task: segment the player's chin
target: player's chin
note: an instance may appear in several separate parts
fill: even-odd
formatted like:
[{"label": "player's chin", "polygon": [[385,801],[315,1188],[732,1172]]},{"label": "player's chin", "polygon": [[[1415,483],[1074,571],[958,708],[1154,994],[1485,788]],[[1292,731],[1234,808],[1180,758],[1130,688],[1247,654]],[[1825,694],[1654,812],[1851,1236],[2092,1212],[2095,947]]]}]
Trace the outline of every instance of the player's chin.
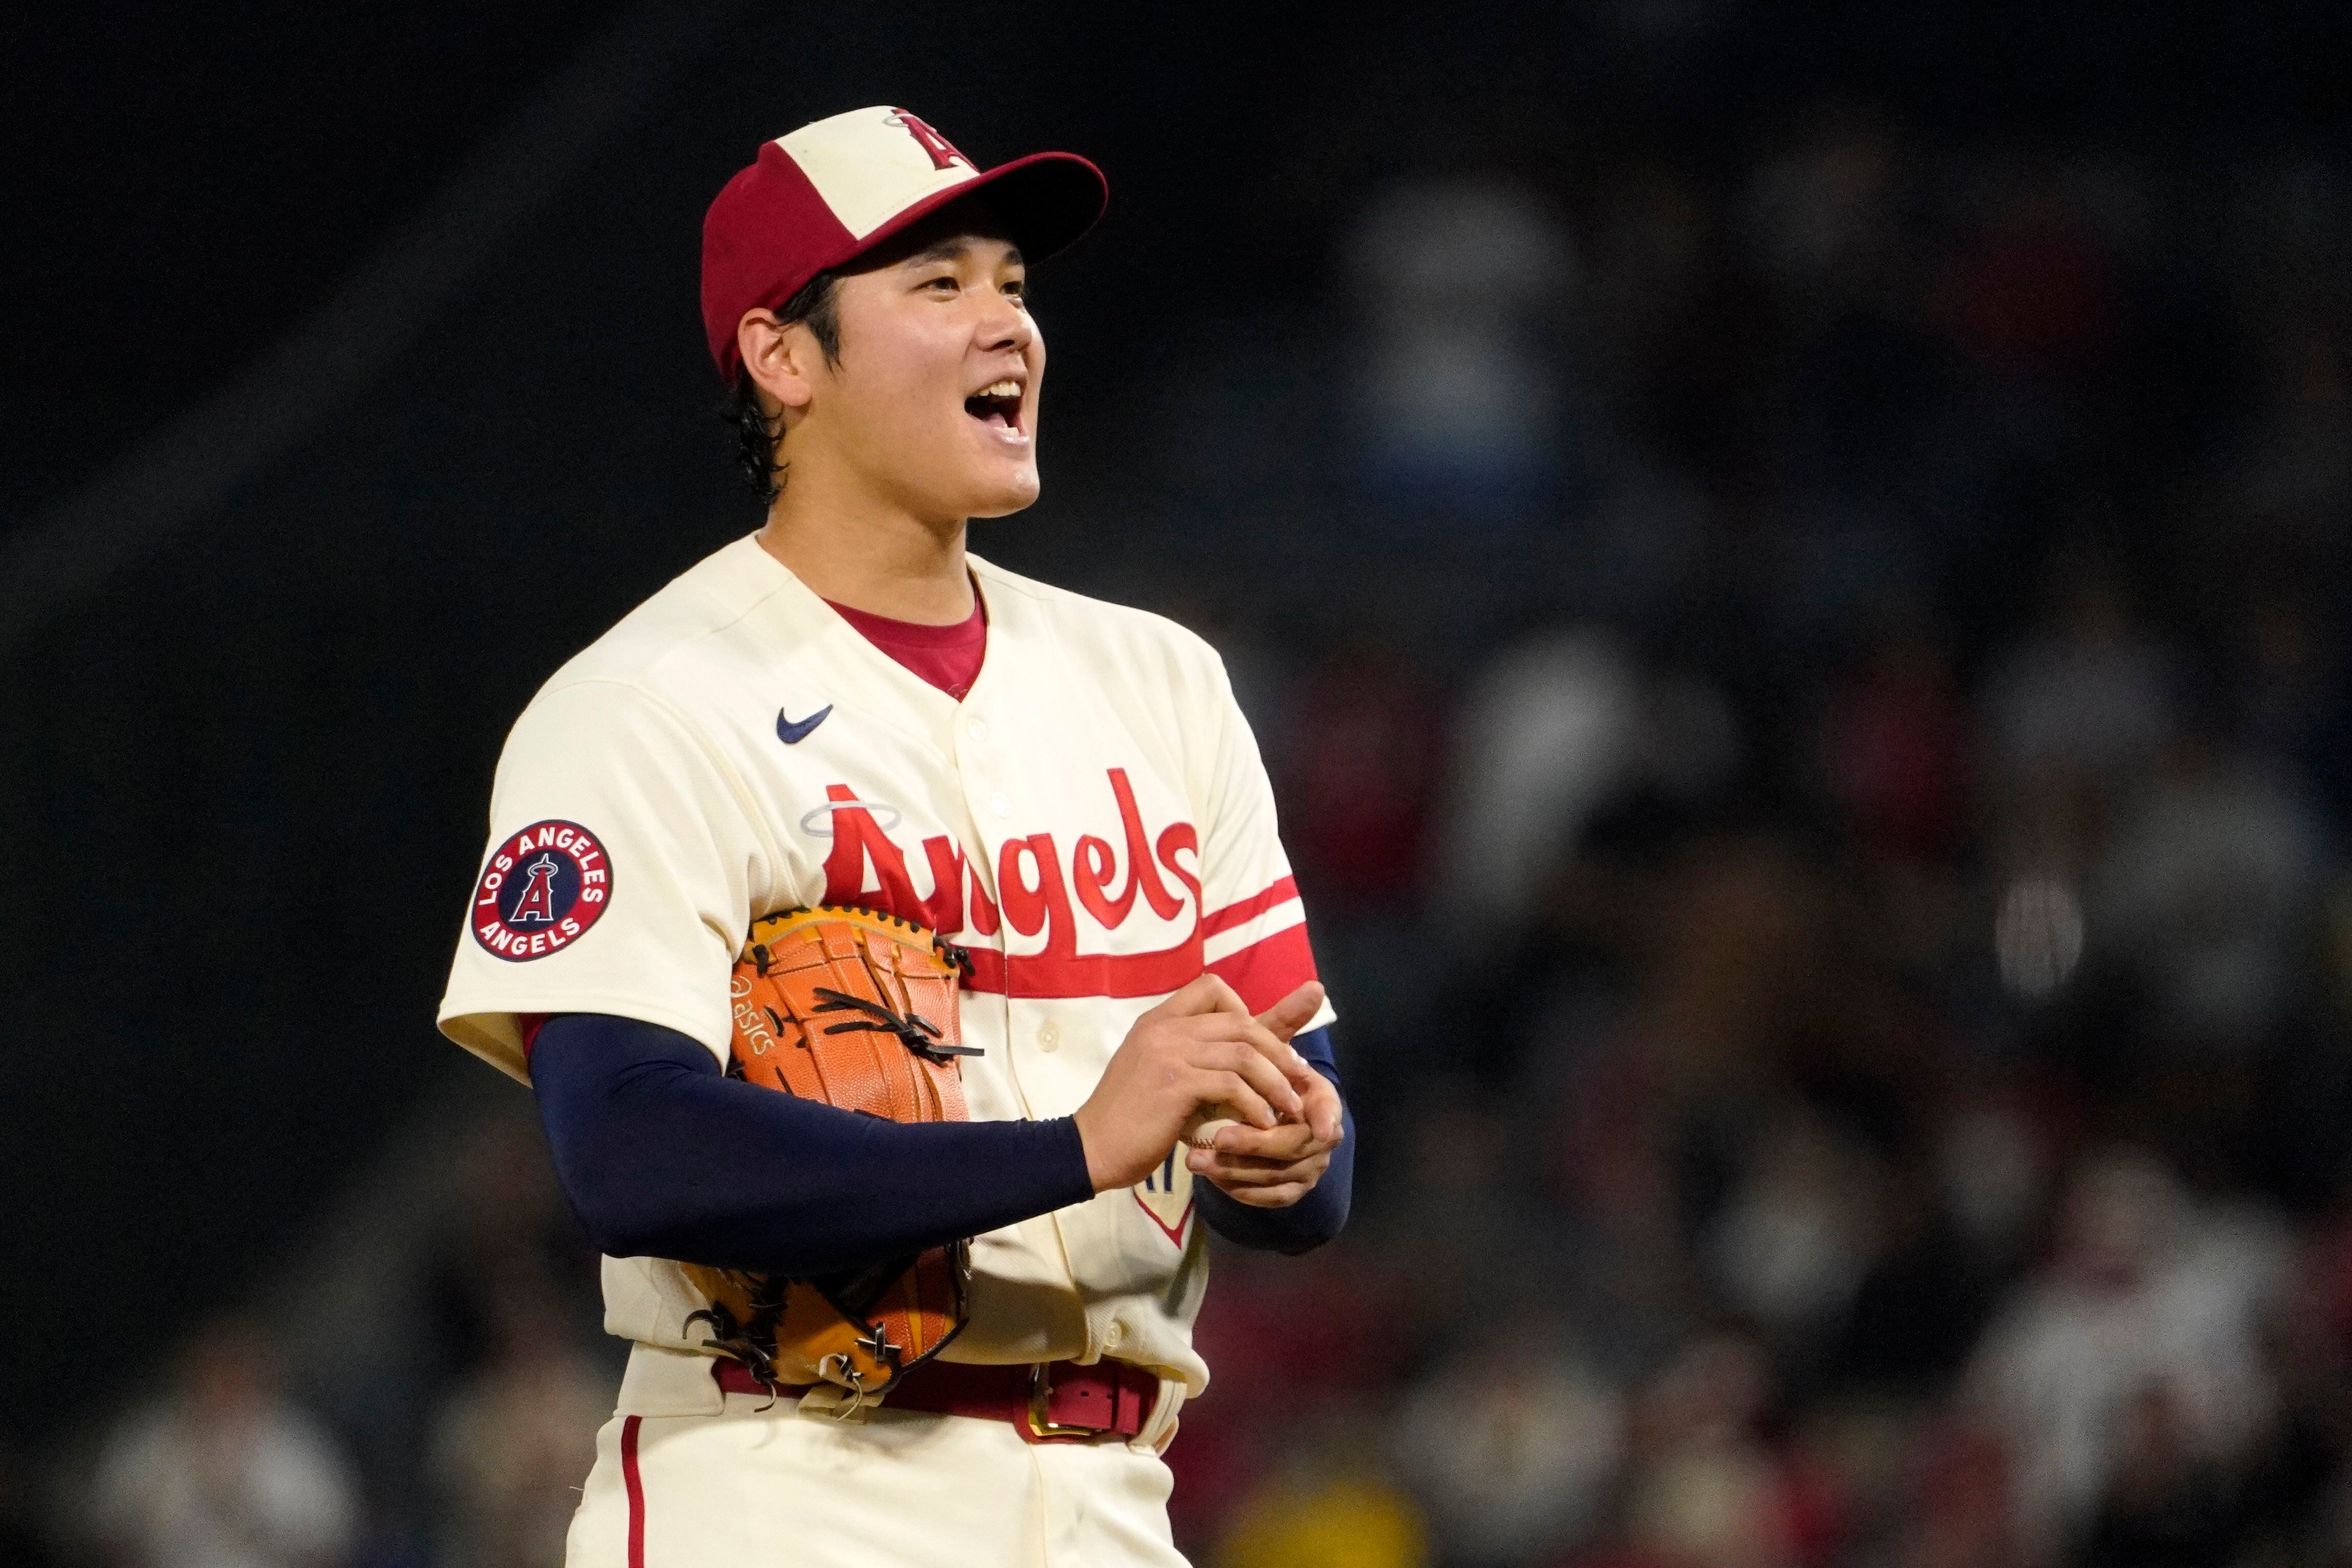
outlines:
[{"label": "player's chin", "polygon": [[958,460],[961,482],[971,501],[969,516],[999,516],[1025,507],[1036,500],[1041,487],[1034,436],[1000,428],[961,415],[963,449]]},{"label": "player's chin", "polygon": [[1034,461],[1024,465],[991,475],[985,484],[975,486],[972,502],[965,515],[977,517],[1003,517],[1024,509],[1036,502],[1042,487]]}]

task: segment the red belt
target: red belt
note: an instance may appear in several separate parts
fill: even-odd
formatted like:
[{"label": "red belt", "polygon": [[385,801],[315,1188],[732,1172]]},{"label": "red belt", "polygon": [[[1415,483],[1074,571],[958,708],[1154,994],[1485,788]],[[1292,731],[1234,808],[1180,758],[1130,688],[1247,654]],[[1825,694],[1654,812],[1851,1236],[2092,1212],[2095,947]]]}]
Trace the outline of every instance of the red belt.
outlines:
[{"label": "red belt", "polygon": [[[1066,1361],[1031,1364],[982,1365],[930,1361],[908,1372],[884,1399],[887,1408],[1008,1421],[1031,1442],[1079,1441],[1112,1436],[1133,1437],[1142,1432],[1159,1396],[1161,1382],[1154,1373],[1126,1363],[1106,1360],[1087,1366]],[[725,1393],[765,1396],[770,1393],[742,1363],[721,1357],[714,1362],[714,1376]],[[791,1397],[815,1385],[782,1385],[776,1393]]]}]

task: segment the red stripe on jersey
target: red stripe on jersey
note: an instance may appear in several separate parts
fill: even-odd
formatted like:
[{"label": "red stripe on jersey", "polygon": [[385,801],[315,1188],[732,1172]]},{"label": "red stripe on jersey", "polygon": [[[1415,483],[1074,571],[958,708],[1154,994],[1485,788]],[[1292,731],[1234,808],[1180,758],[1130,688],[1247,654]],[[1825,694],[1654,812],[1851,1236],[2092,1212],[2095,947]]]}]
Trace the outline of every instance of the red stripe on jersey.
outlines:
[{"label": "red stripe on jersey", "polygon": [[1110,955],[1005,955],[992,948],[968,947],[971,967],[966,988],[973,991],[1033,998],[1067,998],[1095,997],[1127,998],[1164,995],[1181,988],[1203,973],[1202,946],[1197,935],[1170,948],[1150,953]]},{"label": "red stripe on jersey", "polygon": [[645,1504],[638,1457],[638,1437],[641,1417],[633,1414],[625,1418],[620,1439],[621,1461],[628,1507],[626,1560],[628,1568],[645,1568]]},{"label": "red stripe on jersey", "polygon": [[1297,896],[1296,878],[1286,876],[1257,894],[1209,914],[1201,924],[1201,934],[1204,938],[1243,924],[1274,907]]},{"label": "red stripe on jersey", "polygon": [[1225,979],[1253,1013],[1262,1013],[1302,984],[1318,977],[1305,924],[1290,925],[1209,965],[1207,971]]}]

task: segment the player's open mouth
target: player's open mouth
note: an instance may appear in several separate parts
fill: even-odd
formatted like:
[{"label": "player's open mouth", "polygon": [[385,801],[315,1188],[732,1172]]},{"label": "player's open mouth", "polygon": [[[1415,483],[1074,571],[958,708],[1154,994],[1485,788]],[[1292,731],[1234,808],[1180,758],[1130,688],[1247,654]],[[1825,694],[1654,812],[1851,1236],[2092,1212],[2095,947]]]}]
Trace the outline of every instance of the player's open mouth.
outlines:
[{"label": "player's open mouth", "polygon": [[967,413],[985,423],[1008,432],[1019,432],[1023,388],[1019,382],[1007,378],[997,381],[965,399],[964,405]]}]

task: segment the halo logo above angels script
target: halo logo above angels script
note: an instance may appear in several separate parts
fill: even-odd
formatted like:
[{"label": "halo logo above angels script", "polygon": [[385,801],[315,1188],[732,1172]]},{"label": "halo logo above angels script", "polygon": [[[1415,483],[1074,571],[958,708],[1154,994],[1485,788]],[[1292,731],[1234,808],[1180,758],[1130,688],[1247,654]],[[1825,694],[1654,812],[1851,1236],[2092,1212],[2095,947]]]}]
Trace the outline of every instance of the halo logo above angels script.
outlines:
[{"label": "halo logo above angels script", "polygon": [[610,862],[599,841],[585,827],[552,819],[533,824],[495,847],[478,882],[467,921],[477,941],[488,951],[509,961],[531,960],[560,950],[585,933],[605,908],[613,887]]}]

